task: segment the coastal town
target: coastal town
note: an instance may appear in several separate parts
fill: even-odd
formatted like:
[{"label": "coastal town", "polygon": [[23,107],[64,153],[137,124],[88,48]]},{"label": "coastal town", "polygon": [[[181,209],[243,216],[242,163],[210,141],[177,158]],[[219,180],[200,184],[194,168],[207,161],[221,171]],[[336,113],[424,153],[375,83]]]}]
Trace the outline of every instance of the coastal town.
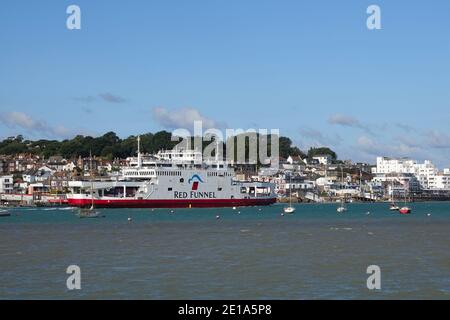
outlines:
[{"label": "coastal town", "polygon": [[[261,165],[227,164],[234,169],[235,176],[232,180],[244,182],[274,183],[278,202],[286,202],[288,198],[295,202],[342,202],[415,201],[450,200],[450,168],[440,170],[429,160],[422,162],[406,158],[377,157],[374,164],[337,160],[333,152],[310,156],[290,155],[279,158],[279,165],[276,169]],[[85,181],[91,179],[108,179],[116,177],[138,160],[136,156],[110,159],[106,157],[96,156],[64,158],[60,155],[53,155],[47,158],[31,153],[20,153],[11,155],[0,155],[0,200],[2,205],[24,206],[35,205],[67,205],[66,196],[72,189],[73,181]],[[156,154],[144,154],[143,159],[158,156],[160,152]]]}]

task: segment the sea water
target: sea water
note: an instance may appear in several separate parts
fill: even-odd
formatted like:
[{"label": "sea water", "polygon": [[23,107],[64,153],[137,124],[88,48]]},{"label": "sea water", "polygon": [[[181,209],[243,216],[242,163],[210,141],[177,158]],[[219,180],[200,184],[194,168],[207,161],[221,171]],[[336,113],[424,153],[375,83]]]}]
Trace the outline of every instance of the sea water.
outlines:
[{"label": "sea water", "polygon": [[[413,210],[409,216],[390,211],[387,204],[349,204],[347,213],[338,213],[334,204],[298,204],[293,215],[283,214],[283,204],[266,207],[195,209],[100,209],[104,218],[80,219],[72,208],[10,208],[11,217],[0,217],[0,299],[345,299],[450,299],[450,203],[409,203]],[[81,271],[81,290],[69,290],[65,283],[69,276],[66,272],[69,265],[78,265]],[[367,268],[372,265],[380,266],[381,273],[381,290],[367,289]]]}]

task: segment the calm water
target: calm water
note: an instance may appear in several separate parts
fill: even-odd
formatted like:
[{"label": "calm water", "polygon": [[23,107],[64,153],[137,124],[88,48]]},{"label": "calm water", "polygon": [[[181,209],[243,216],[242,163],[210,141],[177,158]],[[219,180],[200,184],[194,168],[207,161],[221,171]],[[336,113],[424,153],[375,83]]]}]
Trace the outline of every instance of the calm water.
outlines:
[{"label": "calm water", "polygon": [[[450,299],[450,203],[416,203],[411,205],[414,213],[406,217],[387,210],[388,204],[351,204],[346,214],[336,214],[336,205],[297,205],[297,212],[291,216],[281,216],[283,206],[230,209],[188,209],[171,211],[166,209],[102,210],[106,217],[97,219],[78,219],[72,210],[23,208],[11,209],[12,217],[0,217],[0,298],[15,299],[107,299],[129,299],[133,298],[154,299],[420,299]],[[66,267],[73,264],[80,266],[82,275],[82,290],[69,292],[66,287]],[[366,288],[366,268],[374,264],[380,266],[382,274],[382,290],[375,292]]]}]

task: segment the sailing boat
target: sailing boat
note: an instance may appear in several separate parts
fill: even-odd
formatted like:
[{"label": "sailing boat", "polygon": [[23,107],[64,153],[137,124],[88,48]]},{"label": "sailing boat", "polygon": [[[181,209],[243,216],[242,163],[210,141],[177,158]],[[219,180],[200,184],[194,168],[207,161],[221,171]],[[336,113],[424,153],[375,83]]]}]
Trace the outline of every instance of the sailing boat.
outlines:
[{"label": "sailing boat", "polygon": [[9,212],[6,210],[1,210],[0,208],[0,217],[7,217],[11,216],[10,212]]},{"label": "sailing boat", "polygon": [[284,208],[284,213],[289,214],[291,214],[295,212],[295,208],[292,205],[292,188],[291,179],[291,175],[289,175],[289,206]]},{"label": "sailing boat", "polygon": [[340,206],[337,208],[337,212],[340,213],[347,211],[347,208],[345,204],[345,198],[342,198],[340,202]]},{"label": "sailing boat", "polygon": [[411,212],[411,207],[410,209],[407,205],[407,191],[405,186],[405,192],[404,203],[404,207],[400,208],[399,210],[400,214],[410,214]]},{"label": "sailing boat", "polygon": [[391,189],[391,204],[389,210],[394,211],[398,211],[401,209],[395,204],[394,193],[394,180],[392,180]]},{"label": "sailing boat", "polygon": [[[341,205],[337,208],[337,212],[340,213],[342,213],[346,211],[347,211],[347,209],[346,204],[345,206],[346,201],[345,197],[341,197],[340,204]],[[341,177],[342,185],[344,182],[343,173],[343,169],[341,165]]]},{"label": "sailing boat", "polygon": [[93,191],[94,187],[93,184],[92,159],[92,155],[90,152],[90,180],[91,184],[90,188],[91,202],[91,207],[87,209],[82,207],[79,211],[78,216],[81,218],[96,218],[100,217],[100,213],[94,209],[94,200]]}]

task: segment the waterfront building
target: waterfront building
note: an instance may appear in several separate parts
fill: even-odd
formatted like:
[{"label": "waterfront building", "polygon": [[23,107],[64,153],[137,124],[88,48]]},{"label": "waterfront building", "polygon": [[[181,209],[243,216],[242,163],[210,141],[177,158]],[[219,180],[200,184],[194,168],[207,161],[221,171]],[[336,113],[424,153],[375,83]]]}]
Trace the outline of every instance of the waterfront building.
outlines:
[{"label": "waterfront building", "polygon": [[13,191],[14,186],[13,175],[7,175],[5,176],[0,176],[0,193],[12,193]]},{"label": "waterfront building", "polygon": [[373,181],[384,182],[399,182],[405,185],[407,181],[409,190],[413,191],[422,190],[450,190],[450,171],[446,170],[442,173],[431,161],[425,160],[422,164],[415,160],[404,158],[377,157],[377,165],[372,170],[372,172],[375,176]]}]

